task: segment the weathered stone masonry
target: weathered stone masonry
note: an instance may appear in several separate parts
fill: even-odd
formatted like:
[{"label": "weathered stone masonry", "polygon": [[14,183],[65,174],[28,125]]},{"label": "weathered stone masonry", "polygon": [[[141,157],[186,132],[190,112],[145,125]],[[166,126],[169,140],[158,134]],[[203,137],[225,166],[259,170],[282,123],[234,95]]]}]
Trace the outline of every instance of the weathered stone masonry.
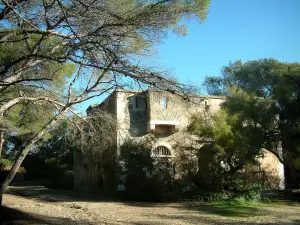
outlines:
[{"label": "weathered stone masonry", "polygon": [[[222,96],[203,96],[195,95],[190,97],[190,101],[186,101],[179,96],[167,92],[150,90],[140,91],[117,89],[105,100],[100,105],[91,105],[87,110],[88,114],[97,109],[105,111],[114,115],[116,119],[117,130],[113,134],[116,138],[116,146],[120,146],[125,140],[129,139],[137,141],[147,141],[152,148],[155,154],[163,154],[160,156],[176,157],[176,146],[181,145],[191,145],[194,139],[192,135],[188,135],[185,130],[188,125],[192,115],[203,113],[208,110],[213,113],[217,111],[226,98]],[[279,178],[281,182],[280,188],[284,188],[284,180],[282,166],[275,156],[271,153],[267,152],[264,157],[260,159],[261,168]],[[85,174],[79,163],[74,162],[79,172]],[[79,186],[83,179],[74,186]],[[155,135],[155,139],[151,138]],[[169,151],[170,155],[166,155]],[[89,178],[85,177],[85,181]]]}]

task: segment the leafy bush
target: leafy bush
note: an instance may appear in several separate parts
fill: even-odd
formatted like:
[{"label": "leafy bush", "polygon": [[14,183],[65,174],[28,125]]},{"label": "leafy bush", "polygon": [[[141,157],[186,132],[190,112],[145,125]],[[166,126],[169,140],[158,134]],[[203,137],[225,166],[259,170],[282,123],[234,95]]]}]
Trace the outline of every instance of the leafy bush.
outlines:
[{"label": "leafy bush", "polygon": [[[150,201],[191,200],[207,202],[218,201],[230,201],[238,199],[245,201],[249,201],[260,200],[260,191],[262,187],[261,180],[254,176],[246,173],[237,172],[232,174],[228,172],[219,164],[213,161],[213,155],[205,156],[204,154],[196,159],[200,166],[195,170],[195,164],[189,163],[193,166],[187,174],[180,173],[175,180],[173,160],[166,158],[151,158],[151,150],[147,145],[130,142],[126,142],[120,149],[120,160],[118,177],[119,184],[123,185],[122,197],[129,200]],[[189,168],[181,164],[182,168],[188,170]]]},{"label": "leafy bush", "polygon": [[172,199],[173,179],[173,174],[172,163],[169,159],[165,158],[151,158],[151,149],[147,146],[143,144],[139,144],[132,142],[128,141],[121,146],[120,153],[121,153],[120,157],[119,174],[118,172],[119,183],[123,184],[125,189],[123,192],[123,197],[130,200],[149,201],[164,201]]},{"label": "leafy bush", "polygon": [[55,158],[46,158],[40,157],[40,154],[29,154],[27,158],[24,160],[23,165],[26,169],[27,173],[25,177],[26,180],[38,180],[43,185],[48,188],[59,189],[73,189],[74,180],[73,173],[69,173],[70,170],[63,165],[59,157]]},{"label": "leafy bush", "polygon": [[0,171],[3,170],[4,170],[11,167],[12,166],[12,162],[10,160],[0,157]]}]

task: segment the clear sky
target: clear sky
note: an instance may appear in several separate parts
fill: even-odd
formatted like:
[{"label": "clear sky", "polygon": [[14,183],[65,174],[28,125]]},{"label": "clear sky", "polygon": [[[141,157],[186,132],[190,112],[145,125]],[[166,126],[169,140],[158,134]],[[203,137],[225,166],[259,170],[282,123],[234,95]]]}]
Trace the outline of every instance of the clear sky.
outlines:
[{"label": "clear sky", "polygon": [[[244,61],[270,57],[286,62],[300,62],[300,0],[211,0],[211,4],[207,20],[202,25],[197,21],[184,21],[188,26],[188,35],[183,37],[172,34],[154,49],[158,51],[149,62],[152,65],[172,69],[176,77],[182,82],[188,82],[198,85],[202,84],[206,75],[210,75],[215,76],[220,75],[220,69],[231,61],[241,59]],[[93,102],[100,103],[101,99],[97,99]]]},{"label": "clear sky", "polygon": [[231,61],[241,59],[244,61],[270,57],[287,62],[300,62],[300,0],[211,0],[211,4],[208,17],[204,24],[194,21],[188,21],[188,35],[184,37],[179,37],[172,35],[156,48],[160,53],[154,56],[153,63],[168,68],[172,68],[176,76],[182,81],[187,81],[201,85],[205,75],[220,75],[220,69]]}]

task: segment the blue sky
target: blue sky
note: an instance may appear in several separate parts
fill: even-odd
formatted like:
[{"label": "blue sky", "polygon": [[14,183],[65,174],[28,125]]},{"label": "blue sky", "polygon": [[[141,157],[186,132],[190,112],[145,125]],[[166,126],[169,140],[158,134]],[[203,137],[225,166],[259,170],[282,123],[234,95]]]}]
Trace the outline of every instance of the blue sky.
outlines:
[{"label": "blue sky", "polygon": [[[206,75],[215,76],[220,75],[220,69],[231,61],[242,59],[244,61],[270,57],[286,62],[300,62],[300,0],[211,0],[211,4],[207,20],[202,24],[197,21],[183,21],[188,27],[188,35],[183,37],[172,34],[160,44],[154,47],[159,52],[150,59],[148,59],[148,63],[154,66],[172,69],[176,77],[182,82],[192,83],[198,85],[202,84]],[[103,99],[96,99],[92,102],[99,103]]]},{"label": "blue sky", "polygon": [[231,61],[241,59],[244,61],[268,57],[272,57],[285,62],[300,62],[300,0],[212,0],[207,20],[202,24],[196,21],[188,21],[188,35],[184,37],[178,37],[175,35],[170,35],[168,39],[164,40],[164,43],[156,47],[160,53],[154,56],[153,63],[164,67],[173,69],[176,76],[182,81],[186,81],[201,85],[204,79],[205,75],[220,75],[220,69]]}]

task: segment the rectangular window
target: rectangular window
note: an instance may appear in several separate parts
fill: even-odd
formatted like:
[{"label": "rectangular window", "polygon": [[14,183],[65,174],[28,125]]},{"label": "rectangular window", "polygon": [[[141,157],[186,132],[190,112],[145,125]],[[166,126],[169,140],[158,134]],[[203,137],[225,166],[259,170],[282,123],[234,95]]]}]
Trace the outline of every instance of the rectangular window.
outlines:
[{"label": "rectangular window", "polygon": [[145,110],[146,106],[146,98],[144,97],[138,96],[134,96],[132,99],[133,110],[137,111],[138,110]]},{"label": "rectangular window", "polygon": [[207,101],[205,101],[205,110],[209,110],[210,107]]},{"label": "rectangular window", "polygon": [[165,97],[164,96],[161,100],[161,102],[162,108],[166,109],[167,107],[167,98]]}]

